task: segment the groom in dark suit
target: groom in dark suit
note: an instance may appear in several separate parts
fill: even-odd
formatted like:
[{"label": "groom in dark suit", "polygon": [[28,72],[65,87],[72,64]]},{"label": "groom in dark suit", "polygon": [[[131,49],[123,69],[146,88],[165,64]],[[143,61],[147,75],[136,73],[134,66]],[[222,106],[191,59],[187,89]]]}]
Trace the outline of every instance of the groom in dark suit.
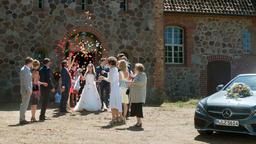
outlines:
[{"label": "groom in dark suit", "polygon": [[66,60],[63,60],[62,63],[61,77],[62,81],[62,86],[61,91],[62,89],[62,95],[60,105],[60,112],[66,113],[67,111],[67,107],[66,109],[68,98],[69,98],[71,83],[71,77],[68,69],[68,65]]},{"label": "groom in dark suit", "polygon": [[48,102],[51,90],[53,92],[56,90],[53,87],[52,81],[51,77],[52,79],[52,73],[50,68],[51,62],[52,61],[48,58],[45,58],[43,61],[43,65],[44,65],[40,70],[39,72],[40,76],[40,82],[43,82],[48,84],[48,85],[46,88],[44,85],[40,85],[41,97],[42,104],[40,118],[39,116],[40,121],[42,121],[46,120],[45,114],[46,112]]},{"label": "groom in dark suit", "polygon": [[[99,83],[98,87],[101,100],[102,104],[102,109],[105,110],[106,110],[107,107],[108,109],[109,104],[110,90],[110,83],[104,80],[103,80]],[[109,68],[106,67],[106,58],[102,58],[100,61],[100,66],[96,67],[96,79],[98,80],[100,76],[108,77]],[[106,107],[104,107],[104,103],[105,105]]]}]

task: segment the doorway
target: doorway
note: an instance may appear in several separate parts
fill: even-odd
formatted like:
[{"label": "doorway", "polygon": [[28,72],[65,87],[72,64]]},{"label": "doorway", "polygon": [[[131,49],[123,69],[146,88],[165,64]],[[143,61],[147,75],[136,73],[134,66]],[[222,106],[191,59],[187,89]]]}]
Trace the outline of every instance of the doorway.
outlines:
[{"label": "doorway", "polygon": [[226,84],[230,81],[231,77],[231,66],[230,62],[226,61],[211,61],[213,62],[209,62],[207,66],[207,87],[208,95],[210,95],[216,92],[216,87],[220,84]]},{"label": "doorway", "polygon": [[102,53],[103,49],[100,42],[97,37],[93,34],[88,32],[80,32],[71,36],[66,44],[65,49],[65,55],[66,59],[68,59],[72,62],[73,60],[74,66],[85,69],[88,64],[91,63],[95,65],[98,65],[98,62],[102,56]]}]

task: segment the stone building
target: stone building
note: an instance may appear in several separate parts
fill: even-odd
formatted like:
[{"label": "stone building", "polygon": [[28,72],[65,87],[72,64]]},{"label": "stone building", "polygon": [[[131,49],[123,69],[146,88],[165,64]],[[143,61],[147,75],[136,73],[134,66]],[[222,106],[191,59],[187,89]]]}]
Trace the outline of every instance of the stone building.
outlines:
[{"label": "stone building", "polygon": [[162,26],[163,6],[161,1],[155,0],[72,0],[1,0],[0,3],[0,90],[0,101],[10,101],[19,99],[19,71],[23,63],[23,59],[27,56],[32,56],[39,59],[45,57],[49,57],[54,60],[55,69],[63,57],[68,45],[72,44],[73,37],[81,34],[82,39],[87,39],[89,35],[97,39],[101,46],[101,50],[97,50],[99,56],[106,56],[115,55],[120,52],[125,52],[132,63],[137,62],[144,63],[149,75],[149,95],[157,95],[163,88],[163,81],[164,63],[162,62],[164,58],[162,30],[157,28]]},{"label": "stone building", "polygon": [[164,0],[164,7],[165,51],[166,51],[165,60],[166,66],[165,70],[166,88],[167,93],[171,94],[176,99],[185,98],[193,96],[205,96],[213,93],[218,84],[224,84],[239,73],[256,73],[256,65],[255,61],[256,47],[256,0],[192,0],[188,1],[184,0]]},{"label": "stone building", "polygon": [[254,0],[235,1],[209,0],[200,1],[172,0],[1,0],[0,6],[0,101],[13,101],[18,99],[19,95],[19,70],[23,63],[23,59],[27,56],[32,56],[38,59],[49,57],[54,60],[54,70],[58,70],[58,66],[61,59],[73,52],[79,51],[81,41],[85,47],[90,47],[94,63],[98,58],[116,54],[120,52],[125,52],[128,56],[131,63],[141,62],[145,64],[148,77],[148,91],[149,101],[160,95],[164,95],[164,91],[171,99],[183,99],[196,96],[205,96],[212,92],[217,83],[224,83],[229,80],[238,73],[243,73],[254,72],[254,67],[256,43],[255,39],[256,29],[256,5]]}]

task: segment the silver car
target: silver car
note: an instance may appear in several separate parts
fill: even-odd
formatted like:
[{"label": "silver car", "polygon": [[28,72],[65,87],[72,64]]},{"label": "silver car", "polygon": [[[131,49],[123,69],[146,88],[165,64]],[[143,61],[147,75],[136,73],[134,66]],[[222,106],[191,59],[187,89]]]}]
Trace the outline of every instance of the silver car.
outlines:
[{"label": "silver car", "polygon": [[[210,134],[214,132],[221,132],[240,133],[252,135],[256,135],[256,74],[241,74],[236,77],[232,80],[226,85],[220,85],[216,88],[218,92],[212,95],[201,100],[198,104],[195,113],[194,119],[194,123],[195,127],[200,134]],[[234,99],[227,96],[227,90],[235,83],[243,83],[249,86],[252,91],[252,95],[248,97]]]}]

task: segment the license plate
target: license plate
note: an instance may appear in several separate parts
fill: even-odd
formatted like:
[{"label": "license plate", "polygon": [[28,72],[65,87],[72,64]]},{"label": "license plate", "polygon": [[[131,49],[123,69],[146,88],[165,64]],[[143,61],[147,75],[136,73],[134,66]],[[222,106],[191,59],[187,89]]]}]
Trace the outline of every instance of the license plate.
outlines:
[{"label": "license plate", "polygon": [[239,125],[239,121],[231,120],[225,120],[217,119],[214,121],[215,125],[227,126],[236,127],[240,126]]}]

